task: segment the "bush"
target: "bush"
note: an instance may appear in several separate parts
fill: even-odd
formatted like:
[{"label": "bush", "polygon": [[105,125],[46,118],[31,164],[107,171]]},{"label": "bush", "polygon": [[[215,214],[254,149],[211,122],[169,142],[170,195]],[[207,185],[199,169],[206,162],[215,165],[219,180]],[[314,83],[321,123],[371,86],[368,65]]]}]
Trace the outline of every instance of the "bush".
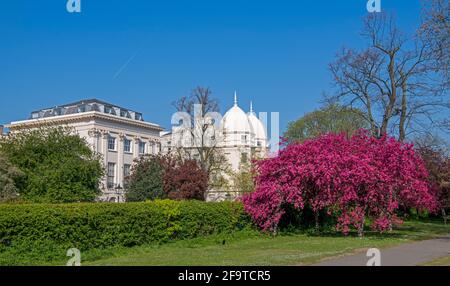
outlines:
[{"label": "bush", "polygon": [[242,204],[229,202],[217,203],[207,203],[195,201],[173,201],[165,200],[141,203],[115,204],[85,204],[87,203],[53,205],[49,204],[14,204],[0,205],[0,251],[9,248],[19,247],[23,248],[41,241],[68,248],[75,247],[83,251],[95,248],[102,248],[118,246],[132,246],[151,243],[163,243],[172,240],[186,239],[220,233],[228,233],[252,226],[244,212]]},{"label": "bush", "polygon": [[133,166],[132,171],[130,176],[126,178],[126,202],[138,202],[148,200],[161,199],[165,198],[163,179],[164,173],[164,169],[162,163],[162,159],[156,155],[145,155],[147,156],[142,156],[135,160],[135,164]]},{"label": "bush", "polygon": [[16,184],[22,177],[23,179],[23,174],[20,170],[15,167],[0,153],[0,203],[5,202],[16,200],[18,196],[18,189],[16,188]]},{"label": "bush", "polygon": [[208,187],[208,175],[198,164],[195,160],[183,160],[178,157],[174,157],[167,155],[147,155],[136,159],[130,176],[126,178],[126,200],[130,202],[137,202],[141,201],[167,198],[177,200],[205,200],[205,193]]}]

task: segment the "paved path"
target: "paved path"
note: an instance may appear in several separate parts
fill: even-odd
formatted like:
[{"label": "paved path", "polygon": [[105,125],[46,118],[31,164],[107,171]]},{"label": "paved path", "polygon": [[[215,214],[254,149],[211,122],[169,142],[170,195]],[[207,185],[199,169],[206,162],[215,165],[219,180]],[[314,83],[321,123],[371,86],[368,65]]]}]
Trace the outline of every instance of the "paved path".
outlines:
[{"label": "paved path", "polygon": [[[381,266],[413,266],[422,264],[450,254],[450,235],[435,239],[405,244],[390,248],[385,249],[381,249]],[[363,253],[336,258],[324,261],[314,265],[319,266],[365,266],[367,262],[370,258],[366,256],[365,250]]]}]

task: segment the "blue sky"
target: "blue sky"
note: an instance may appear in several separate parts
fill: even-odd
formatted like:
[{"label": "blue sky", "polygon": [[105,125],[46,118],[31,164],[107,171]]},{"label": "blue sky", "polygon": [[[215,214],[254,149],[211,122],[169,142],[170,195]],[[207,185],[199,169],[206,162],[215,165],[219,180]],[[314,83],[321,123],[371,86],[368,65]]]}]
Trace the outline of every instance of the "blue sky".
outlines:
[{"label": "blue sky", "polygon": [[[280,112],[281,129],[285,129],[287,123],[319,107],[322,93],[331,89],[331,78],[327,66],[339,49],[344,46],[357,47],[363,44],[359,36],[362,18],[366,15],[366,0],[297,0],[293,1],[275,0],[158,0],[81,0],[83,10],[79,15],[66,12],[66,0],[2,0],[0,11],[0,124],[27,118],[32,110],[89,98],[97,98],[143,112],[146,120],[169,127],[172,110],[171,101],[188,94],[197,85],[210,87],[221,103],[221,111],[225,111],[233,104],[233,92],[237,89],[240,106],[246,110],[253,99],[255,111]],[[419,23],[420,0],[382,0],[382,8],[396,13],[401,27],[407,32],[412,32]]]}]

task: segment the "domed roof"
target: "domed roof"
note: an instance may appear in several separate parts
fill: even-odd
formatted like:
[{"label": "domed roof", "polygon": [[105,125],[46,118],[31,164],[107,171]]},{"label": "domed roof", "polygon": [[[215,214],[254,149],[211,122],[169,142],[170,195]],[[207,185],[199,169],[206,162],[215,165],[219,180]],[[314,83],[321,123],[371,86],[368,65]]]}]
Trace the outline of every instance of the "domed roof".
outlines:
[{"label": "domed roof", "polygon": [[254,131],[255,135],[255,138],[259,140],[267,140],[265,128],[262,122],[257,118],[256,114],[253,110],[252,106],[252,102],[250,106],[250,111],[248,114],[248,119],[251,126]]},{"label": "domed roof", "polygon": [[237,105],[237,97],[235,92],[235,100],[234,105],[231,109],[227,111],[222,120],[222,125],[224,132],[228,133],[232,133],[236,132],[241,133],[245,132],[246,133],[253,133],[253,129],[250,123],[246,113]]}]

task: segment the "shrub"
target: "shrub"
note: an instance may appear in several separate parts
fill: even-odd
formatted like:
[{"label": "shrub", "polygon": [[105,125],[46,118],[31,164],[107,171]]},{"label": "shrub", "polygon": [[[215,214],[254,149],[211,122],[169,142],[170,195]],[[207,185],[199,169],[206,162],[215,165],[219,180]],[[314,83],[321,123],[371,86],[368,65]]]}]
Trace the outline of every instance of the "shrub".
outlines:
[{"label": "shrub", "polygon": [[195,160],[183,160],[180,158],[167,155],[147,155],[135,160],[131,175],[126,180],[127,190],[126,197],[127,201],[133,201],[133,202],[166,198],[178,200],[204,200],[206,191],[208,186],[208,175],[206,171],[202,170]]},{"label": "shrub", "polygon": [[228,233],[248,227],[252,224],[243,211],[242,204],[229,202],[217,203],[207,203],[195,201],[173,201],[166,200],[141,203],[113,204],[104,203],[94,204],[79,203],[75,204],[25,204],[21,205],[15,204],[0,205],[0,248],[19,246],[35,245],[37,241],[45,241],[61,246],[78,248],[82,251],[89,249],[119,246],[132,246],[150,243],[162,243],[172,240],[185,239],[219,233]]},{"label": "shrub", "polygon": [[129,202],[136,202],[148,200],[161,199],[165,198],[163,178],[164,174],[164,169],[162,163],[162,159],[160,156],[152,155],[147,155],[136,159],[130,176],[126,178],[126,200]]},{"label": "shrub", "polygon": [[17,199],[18,191],[16,187],[17,182],[23,177],[22,172],[15,167],[0,153],[0,203],[10,201]]},{"label": "shrub", "polygon": [[200,167],[195,160],[172,160],[175,162],[166,165],[164,177],[164,188],[168,198],[178,200],[205,200],[205,193],[208,187],[208,173],[200,168]]}]

